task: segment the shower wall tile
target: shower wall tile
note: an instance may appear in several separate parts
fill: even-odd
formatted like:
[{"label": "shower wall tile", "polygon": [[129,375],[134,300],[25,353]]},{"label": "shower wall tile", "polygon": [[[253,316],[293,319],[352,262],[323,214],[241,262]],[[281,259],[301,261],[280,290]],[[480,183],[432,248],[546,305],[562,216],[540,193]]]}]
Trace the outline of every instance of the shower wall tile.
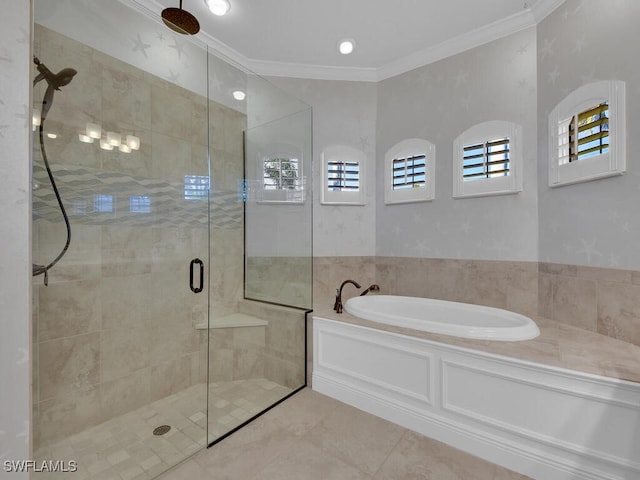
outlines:
[{"label": "shower wall tile", "polygon": [[234,352],[232,348],[212,348],[209,355],[209,380],[212,382],[216,382],[229,381],[233,380],[233,376]]},{"label": "shower wall tile", "polygon": [[151,402],[150,377],[150,369],[143,369],[129,375],[110,381],[102,382],[100,386],[100,390],[101,412],[105,419],[111,418],[133,410]]},{"label": "shower wall tile", "polygon": [[[107,128],[111,125],[114,130],[116,126],[126,127],[125,133],[129,132],[138,136],[138,131],[142,130],[149,131],[153,125],[151,120],[152,112],[152,88],[150,84],[144,81],[145,76],[142,71],[131,69],[123,71],[121,63],[105,55],[100,55],[100,59],[103,61],[101,98],[103,99],[101,114],[103,126]],[[121,127],[116,131],[122,131]]]},{"label": "shower wall tile", "polygon": [[53,284],[39,291],[39,341],[43,341],[100,331],[101,308],[100,293],[100,282],[95,280],[87,280]]},{"label": "shower wall tile", "polygon": [[184,181],[184,176],[188,171],[187,167],[191,164],[191,146],[190,142],[163,133],[153,132],[151,136],[151,149],[154,161],[153,160],[151,171],[153,177],[164,179],[169,182],[174,182],[178,184]]},{"label": "shower wall tile", "polygon": [[107,330],[131,328],[149,328],[151,319],[149,313],[148,305],[151,301],[151,292],[148,286],[151,282],[151,274],[133,275],[119,277],[107,277],[102,279],[101,286],[102,323],[100,327],[103,331]]},{"label": "shower wall tile", "polygon": [[167,82],[161,85],[151,85],[151,128],[155,133],[187,141],[191,135],[189,131],[192,127],[190,110],[192,104],[187,93],[183,89],[173,86]]},{"label": "shower wall tile", "polygon": [[264,347],[255,347],[253,348],[235,348],[233,362],[234,380],[240,380],[256,378],[264,378],[265,374]]},{"label": "shower wall tile", "polygon": [[148,329],[142,328],[127,328],[101,332],[100,346],[101,356],[100,364],[101,370],[101,382],[118,379],[150,365],[150,354],[151,346],[148,340],[150,333]]},{"label": "shower wall tile", "polygon": [[[239,335],[252,335],[255,341],[264,339],[262,351],[262,366],[255,365],[259,370],[249,371],[253,375],[262,372],[265,378],[290,388],[297,388],[304,383],[305,354],[304,345],[305,328],[304,330],[305,315],[303,310],[274,305],[270,305],[249,300],[241,300],[238,305],[238,311],[267,321],[268,325],[263,330],[265,336],[259,336],[258,332]],[[251,356],[248,352],[243,354],[243,362],[250,362]]]},{"label": "shower wall tile", "polygon": [[160,399],[184,389],[193,384],[191,378],[191,358],[187,355],[151,367],[150,379],[151,385],[151,402]]},{"label": "shower wall tile", "polygon": [[55,441],[104,421],[100,407],[100,387],[95,385],[75,392],[70,395],[56,397],[39,403],[39,423],[38,428],[41,446]]},{"label": "shower wall tile", "polygon": [[39,364],[38,378],[41,380],[39,386],[39,394],[41,401],[61,395],[71,393],[91,385],[97,385],[100,380],[100,370],[99,366],[100,356],[100,333],[92,333],[85,335],[81,335],[43,342],[39,344],[38,352]]},{"label": "shower wall tile", "polygon": [[198,332],[193,328],[186,328],[185,325],[168,325],[161,328],[151,328],[148,332],[148,342],[150,345],[150,365],[154,366],[165,362],[169,359],[177,358],[187,354],[193,353],[198,351],[198,343],[199,339]]},{"label": "shower wall tile", "polygon": [[[185,136],[195,145],[200,145],[204,146],[208,145],[209,141],[207,133],[208,117],[207,102],[205,98],[192,93],[188,91],[190,104],[189,111],[191,116],[190,121],[190,125],[191,127]],[[239,131],[244,130],[244,126],[235,132],[237,136]]]}]

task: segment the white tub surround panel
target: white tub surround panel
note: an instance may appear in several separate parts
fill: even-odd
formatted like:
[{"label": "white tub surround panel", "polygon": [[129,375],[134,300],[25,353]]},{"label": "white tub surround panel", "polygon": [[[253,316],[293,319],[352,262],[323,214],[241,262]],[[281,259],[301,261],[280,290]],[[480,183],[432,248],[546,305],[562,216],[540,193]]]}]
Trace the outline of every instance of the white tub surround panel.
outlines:
[{"label": "white tub surround panel", "polygon": [[633,383],[519,360],[322,318],[314,316],[314,355],[313,388],[324,394],[525,475],[546,480],[615,480],[640,478],[640,385]]}]

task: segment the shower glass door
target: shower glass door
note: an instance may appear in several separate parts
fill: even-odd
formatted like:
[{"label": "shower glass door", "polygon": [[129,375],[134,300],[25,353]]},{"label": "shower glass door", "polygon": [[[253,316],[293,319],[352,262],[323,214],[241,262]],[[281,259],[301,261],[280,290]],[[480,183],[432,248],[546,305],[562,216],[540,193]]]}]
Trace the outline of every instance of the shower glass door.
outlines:
[{"label": "shower glass door", "polygon": [[[63,2],[35,0],[34,61],[33,244],[34,277],[33,282],[34,313],[33,430],[35,460],[75,460],[82,478],[152,478],[206,445],[207,420],[209,215],[209,143],[206,50],[166,28],[156,17],[133,2],[67,0]],[[46,157],[66,214],[61,210],[46,169]],[[71,231],[68,249],[54,265],[68,238],[65,214]],[[60,80],[60,90],[51,89],[53,75]]]},{"label": "shower glass door", "polygon": [[211,284],[209,346],[208,442],[216,442],[305,385],[305,311],[311,308],[311,170],[311,110],[309,106],[282,91],[266,80],[215,56],[209,55],[209,74],[211,169]]}]

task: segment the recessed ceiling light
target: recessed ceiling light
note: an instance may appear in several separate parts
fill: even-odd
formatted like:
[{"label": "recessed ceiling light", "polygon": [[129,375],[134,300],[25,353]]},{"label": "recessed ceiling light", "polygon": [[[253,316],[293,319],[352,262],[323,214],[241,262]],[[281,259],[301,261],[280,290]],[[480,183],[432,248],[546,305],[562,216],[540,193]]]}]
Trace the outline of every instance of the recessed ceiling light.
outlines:
[{"label": "recessed ceiling light", "polygon": [[218,16],[222,16],[228,13],[230,9],[230,4],[228,0],[205,0],[205,3],[209,9],[212,13]]},{"label": "recessed ceiling light", "polygon": [[341,54],[346,55],[350,54],[354,51],[355,47],[355,41],[351,39],[344,39],[340,41],[338,45],[338,49]]},{"label": "recessed ceiling light", "polygon": [[241,101],[245,99],[246,98],[246,94],[244,91],[240,90],[237,90],[232,93],[232,94],[235,99],[239,101]]}]

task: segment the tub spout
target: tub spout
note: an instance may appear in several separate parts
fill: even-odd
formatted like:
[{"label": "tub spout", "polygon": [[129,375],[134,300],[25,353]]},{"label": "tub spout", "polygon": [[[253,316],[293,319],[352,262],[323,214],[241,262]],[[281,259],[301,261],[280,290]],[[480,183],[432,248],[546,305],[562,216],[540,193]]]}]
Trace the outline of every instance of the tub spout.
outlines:
[{"label": "tub spout", "polygon": [[375,284],[372,284],[365,290],[359,295],[362,296],[363,296],[370,292],[379,292],[380,290],[380,289],[379,285]]},{"label": "tub spout", "polygon": [[345,285],[349,283],[353,285],[357,288],[361,288],[361,285],[353,280],[345,280],[341,285],[336,291],[336,296],[334,306],[333,308],[336,313],[342,313],[343,309],[342,300],[342,290]]}]

